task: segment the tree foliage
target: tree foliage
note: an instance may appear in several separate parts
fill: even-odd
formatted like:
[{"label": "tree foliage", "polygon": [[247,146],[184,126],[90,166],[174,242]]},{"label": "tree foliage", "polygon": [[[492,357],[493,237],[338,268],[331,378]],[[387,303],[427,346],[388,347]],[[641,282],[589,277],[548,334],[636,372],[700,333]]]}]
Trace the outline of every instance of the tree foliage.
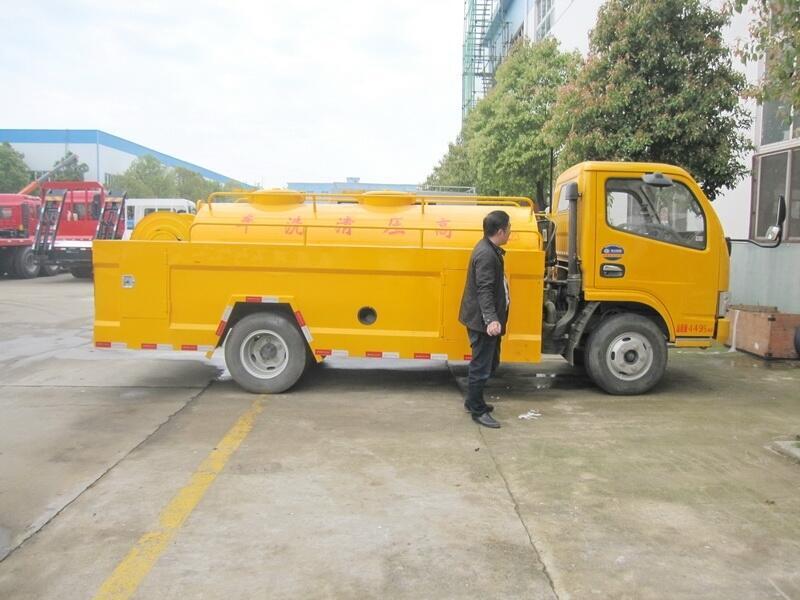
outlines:
[{"label": "tree foliage", "polygon": [[0,145],[0,193],[16,193],[31,181],[30,171],[24,160],[24,154],[17,152],[9,143],[5,142]]},{"label": "tree foliage", "polygon": [[[54,181],[84,181],[85,173],[89,171],[89,166],[85,163],[77,161],[59,170],[49,178]],[[67,151],[63,157],[52,164],[54,166],[73,155],[72,151]]]},{"label": "tree foliage", "polygon": [[209,181],[199,174],[183,167],[170,168],[165,166],[157,159],[151,155],[146,155],[135,159],[123,174],[112,176],[110,186],[116,190],[127,192],[129,198],[183,198],[195,201],[202,198],[206,198],[210,193],[231,189],[237,189],[241,187],[240,182],[229,181],[224,186],[217,182]]},{"label": "tree foliage", "polygon": [[123,174],[111,177],[110,187],[125,191],[132,198],[168,198],[177,197],[177,185],[174,173],[171,169],[165,166],[152,155],[144,155],[134,160]]},{"label": "tree foliage", "polygon": [[213,182],[206,179],[201,175],[188,169],[181,167],[176,167],[174,170],[177,197],[185,198],[194,201],[205,198],[210,194],[214,192],[220,191],[224,188],[217,182]]},{"label": "tree foliage", "polygon": [[723,187],[733,187],[747,172],[740,158],[751,145],[744,131],[750,124],[750,116],[738,103],[746,84],[745,77],[733,69],[730,50],[723,43],[721,30],[729,17],[697,0],[608,0],[600,9],[595,29],[591,32],[589,57],[579,76],[561,90],[553,121],[548,128],[548,137],[557,145],[563,144],[559,166],[564,167],[585,160],[657,161],[681,165],[697,178],[707,195],[713,199]]},{"label": "tree foliage", "polygon": [[434,168],[432,173],[427,178],[426,185],[433,186],[460,187],[476,187],[477,183],[475,172],[470,162],[466,146],[462,135],[459,135],[455,142],[448,145],[448,151]]},{"label": "tree foliage", "polygon": [[475,186],[480,194],[496,194],[536,196],[537,187],[542,188],[549,178],[550,146],[542,134],[545,125],[551,117],[559,87],[574,78],[580,64],[579,53],[562,53],[556,40],[549,39],[536,43],[520,42],[511,51],[496,73],[496,84],[490,92],[469,114],[463,126],[461,134],[428,178],[427,183],[434,185],[452,185]]},{"label": "tree foliage", "polygon": [[771,100],[800,109],[800,0],[728,0],[725,5],[728,11],[741,13],[746,6],[750,5],[753,18],[750,25],[750,38],[737,47],[736,53],[745,63],[758,61],[764,59],[767,67],[764,78],[756,86],[749,89],[748,93],[760,102]]}]

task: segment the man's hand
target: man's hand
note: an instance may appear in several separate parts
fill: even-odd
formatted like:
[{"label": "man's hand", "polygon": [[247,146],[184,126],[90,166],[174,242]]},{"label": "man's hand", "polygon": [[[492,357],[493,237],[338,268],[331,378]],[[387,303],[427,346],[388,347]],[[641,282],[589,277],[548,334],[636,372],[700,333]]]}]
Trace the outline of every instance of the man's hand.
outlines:
[{"label": "man's hand", "polygon": [[496,336],[501,335],[502,327],[499,321],[494,321],[489,323],[487,327],[486,331],[489,336]]}]

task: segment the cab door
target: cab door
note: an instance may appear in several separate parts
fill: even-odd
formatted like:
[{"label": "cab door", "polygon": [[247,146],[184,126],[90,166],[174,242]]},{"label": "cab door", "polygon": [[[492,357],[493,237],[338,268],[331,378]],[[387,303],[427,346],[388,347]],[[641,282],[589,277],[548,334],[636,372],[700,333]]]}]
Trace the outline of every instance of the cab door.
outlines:
[{"label": "cab door", "polygon": [[643,302],[664,312],[677,338],[710,338],[714,336],[719,272],[719,244],[714,244],[718,222],[708,201],[693,181],[680,175],[673,175],[656,185],[645,182],[640,173],[620,172],[600,172],[596,180],[596,239],[594,263],[594,286],[600,296],[622,301]]}]

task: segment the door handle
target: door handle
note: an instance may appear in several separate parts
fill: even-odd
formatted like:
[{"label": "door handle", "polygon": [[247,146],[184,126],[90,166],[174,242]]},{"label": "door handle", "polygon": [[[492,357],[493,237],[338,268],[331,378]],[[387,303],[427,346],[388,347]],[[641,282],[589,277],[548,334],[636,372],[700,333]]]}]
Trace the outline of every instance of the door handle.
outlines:
[{"label": "door handle", "polygon": [[625,273],[625,266],[620,264],[603,263],[601,266],[600,273],[601,277],[608,278],[620,278],[624,277]]}]

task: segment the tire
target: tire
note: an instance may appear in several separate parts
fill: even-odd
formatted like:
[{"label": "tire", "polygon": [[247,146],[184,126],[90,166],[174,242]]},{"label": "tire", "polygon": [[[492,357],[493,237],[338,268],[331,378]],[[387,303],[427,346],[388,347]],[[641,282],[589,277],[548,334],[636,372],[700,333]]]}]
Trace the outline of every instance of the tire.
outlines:
[{"label": "tire", "polygon": [[40,266],[36,256],[31,247],[18,248],[13,259],[13,271],[16,276],[22,279],[31,279],[37,277],[40,270]]},{"label": "tire", "polygon": [[242,388],[251,393],[266,394],[274,394],[281,393],[291,388],[302,376],[307,364],[307,344],[298,327],[282,315],[268,312],[263,312],[250,315],[237,322],[229,334],[225,343],[225,360],[232,377]]},{"label": "tire", "polygon": [[1,277],[4,273],[13,274],[13,259],[14,255],[11,249],[0,249],[0,275]]},{"label": "tire", "polygon": [[607,393],[617,395],[632,395],[645,393],[654,387],[660,380],[665,372],[668,354],[665,336],[657,325],[646,317],[631,312],[608,317],[592,332],[588,340],[585,352],[585,360],[587,373],[596,384]]},{"label": "tire", "polygon": [[91,279],[93,275],[92,266],[81,266],[79,267],[72,267],[69,272],[77,279]]},{"label": "tire", "polygon": [[[573,366],[576,368],[584,368],[585,364],[585,349],[582,347],[577,347],[573,349]],[[566,352],[561,356],[568,361],[567,354]]]},{"label": "tire", "polygon": [[43,264],[40,268],[39,276],[44,277],[48,277],[56,275],[60,272],[60,267],[55,264]]}]

